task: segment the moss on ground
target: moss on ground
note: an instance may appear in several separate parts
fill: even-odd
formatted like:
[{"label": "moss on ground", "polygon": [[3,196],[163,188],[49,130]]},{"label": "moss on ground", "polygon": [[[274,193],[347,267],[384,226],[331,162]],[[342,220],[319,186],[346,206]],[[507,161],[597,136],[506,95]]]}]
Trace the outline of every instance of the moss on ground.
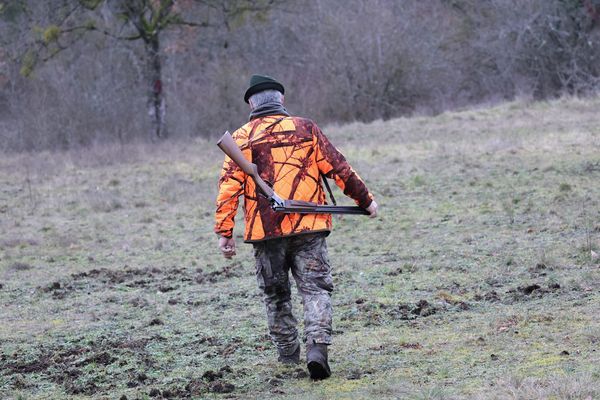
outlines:
[{"label": "moss on ground", "polygon": [[128,161],[120,160],[124,148],[115,149],[115,160],[105,159],[110,150],[60,154],[14,155],[0,159],[0,302],[3,308],[0,329],[0,398],[48,398],[241,398],[310,399],[401,398],[431,399],[462,398],[600,398],[600,359],[596,349],[600,340],[600,261],[593,254],[600,252],[600,134],[597,116],[599,99],[562,99],[543,103],[509,103],[490,108],[445,113],[435,117],[406,118],[325,129],[332,142],[341,148],[375,193],[382,209],[376,221],[354,217],[335,218],[335,230],[328,240],[334,269],[335,345],[331,348],[332,380],[311,383],[303,369],[279,366],[266,331],[264,308],[255,283],[251,247],[241,243],[242,226],[237,227],[238,255],[232,262],[222,259],[217,251],[212,218],[220,154],[210,141],[139,146]]}]

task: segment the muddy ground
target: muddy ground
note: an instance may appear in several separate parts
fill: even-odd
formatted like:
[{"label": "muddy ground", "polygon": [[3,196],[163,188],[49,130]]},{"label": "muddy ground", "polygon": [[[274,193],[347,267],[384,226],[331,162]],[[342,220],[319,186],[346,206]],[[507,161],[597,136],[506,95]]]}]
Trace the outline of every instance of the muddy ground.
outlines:
[{"label": "muddy ground", "polygon": [[[374,220],[351,216],[334,219],[335,230],[328,240],[336,287],[333,298],[335,342],[331,349],[332,379],[311,383],[304,367],[279,366],[267,333],[263,302],[256,286],[251,246],[241,244],[242,225],[236,228],[238,255],[232,261],[220,258],[212,230],[212,216],[220,154],[210,141],[96,148],[86,152],[3,156],[0,163],[0,399],[94,398],[99,399],[226,398],[344,399],[348,398],[493,399],[600,398],[600,260],[600,138],[599,99],[563,99],[548,103],[509,103],[495,107],[424,117],[325,128],[326,135],[339,146],[373,191],[381,206],[381,216]],[[297,297],[294,310],[302,309]]]}]

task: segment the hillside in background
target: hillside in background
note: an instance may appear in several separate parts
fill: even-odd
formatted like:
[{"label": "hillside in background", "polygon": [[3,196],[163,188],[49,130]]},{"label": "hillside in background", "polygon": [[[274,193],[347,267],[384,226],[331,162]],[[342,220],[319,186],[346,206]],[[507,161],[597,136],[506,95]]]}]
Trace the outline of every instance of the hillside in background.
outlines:
[{"label": "hillside in background", "polygon": [[285,0],[9,0],[0,1],[0,152],[86,147],[98,143],[126,143],[136,140],[154,141],[157,135],[170,138],[211,137],[240,125],[249,113],[242,97],[251,73],[267,73],[285,83],[287,108],[296,114],[307,115],[323,123],[363,122],[412,115],[432,115],[470,105],[496,103],[517,98],[551,99],[564,94],[584,95],[596,92],[600,83],[600,0],[381,0],[307,1]]},{"label": "hillside in background", "polygon": [[[495,107],[443,113],[435,117],[406,118],[325,127],[324,132],[345,154],[373,191],[382,208],[377,220],[360,217],[335,218],[335,229],[328,240],[336,287],[333,298],[335,342],[331,349],[332,379],[311,383],[302,368],[281,367],[268,337],[263,303],[255,282],[251,246],[240,244],[235,260],[221,258],[212,229],[216,184],[222,156],[213,142],[200,138],[149,145],[105,145],[86,150],[0,157],[0,398],[165,398],[382,399],[405,398],[434,399],[591,399],[600,397],[600,319],[600,259],[600,150],[599,99],[564,99],[548,102],[510,102]],[[242,225],[234,232],[241,243]],[[296,314],[302,308],[296,298]]]}]

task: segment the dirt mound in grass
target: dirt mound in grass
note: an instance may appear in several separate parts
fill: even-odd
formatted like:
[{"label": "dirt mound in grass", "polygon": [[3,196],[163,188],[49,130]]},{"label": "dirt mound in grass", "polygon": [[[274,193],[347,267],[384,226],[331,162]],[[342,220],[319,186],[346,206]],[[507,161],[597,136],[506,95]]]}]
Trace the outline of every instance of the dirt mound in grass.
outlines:
[{"label": "dirt mound in grass", "polygon": [[190,269],[174,267],[170,268],[133,268],[113,269],[103,268],[72,274],[64,280],[53,282],[46,286],[38,288],[45,293],[50,293],[53,298],[62,300],[74,292],[85,292],[89,293],[100,289],[112,289],[116,287],[140,288],[163,293],[174,291],[186,286],[217,282],[226,279],[240,276],[240,269],[230,265],[220,270],[205,272],[200,268]]},{"label": "dirt mound in grass", "polygon": [[[240,375],[243,371],[235,372],[228,364],[215,371],[207,370],[199,377],[190,379],[188,384],[157,387],[160,383],[152,372],[160,368],[160,363],[154,360],[147,348],[166,339],[158,334],[152,337],[133,339],[114,339],[102,338],[85,342],[81,339],[69,347],[62,345],[51,347],[40,346],[36,348],[18,351],[10,355],[0,354],[0,376],[4,376],[8,385],[17,388],[27,388],[23,376],[28,374],[43,375],[50,381],[63,386],[68,395],[96,395],[103,392],[114,390],[118,387],[139,388],[149,396],[159,398],[191,398],[208,392],[221,393],[229,393],[235,391],[235,386],[227,381],[233,374]],[[210,340],[201,339],[196,342],[210,344]],[[93,370],[86,367],[94,365]]]},{"label": "dirt mound in grass", "polygon": [[[81,394],[86,395],[95,394],[101,387],[105,390],[113,387],[114,383],[118,380],[128,379],[128,375],[146,376],[136,369],[153,366],[154,362],[146,350],[146,346],[151,342],[165,340],[159,336],[154,337],[132,340],[110,340],[102,338],[92,341],[74,343],[71,347],[64,346],[46,347],[42,346],[24,351],[18,351],[11,355],[1,354],[0,359],[0,370],[4,376],[8,377],[8,381],[14,383],[20,380],[20,376],[27,374],[39,374],[47,376],[49,380],[63,386],[66,392],[72,395]],[[122,368],[122,372],[109,378],[103,371],[115,364]],[[94,364],[94,372],[90,372],[87,366]]]}]

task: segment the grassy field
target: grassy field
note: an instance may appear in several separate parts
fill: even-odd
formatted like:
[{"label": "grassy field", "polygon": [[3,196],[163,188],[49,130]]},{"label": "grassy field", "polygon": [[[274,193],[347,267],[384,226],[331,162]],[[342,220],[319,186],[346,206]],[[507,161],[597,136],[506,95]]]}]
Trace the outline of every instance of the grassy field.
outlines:
[{"label": "grassy field", "polygon": [[344,153],[376,195],[381,207],[381,216],[373,220],[362,217],[337,218],[329,243],[336,287],[333,299],[335,343],[330,349],[333,378],[323,382],[310,382],[303,368],[281,367],[267,335],[264,307],[255,282],[251,246],[241,243],[242,226],[237,226],[238,256],[229,262],[219,255],[212,229],[216,182],[222,156],[213,142],[167,143],[156,146],[103,147],[76,153],[5,156],[0,159],[0,399],[106,398],[113,399],[195,398],[288,399],[462,399],[600,399],[600,187],[600,98],[586,100],[568,99],[539,103],[513,102],[498,106],[438,115],[326,128],[325,132]]}]

